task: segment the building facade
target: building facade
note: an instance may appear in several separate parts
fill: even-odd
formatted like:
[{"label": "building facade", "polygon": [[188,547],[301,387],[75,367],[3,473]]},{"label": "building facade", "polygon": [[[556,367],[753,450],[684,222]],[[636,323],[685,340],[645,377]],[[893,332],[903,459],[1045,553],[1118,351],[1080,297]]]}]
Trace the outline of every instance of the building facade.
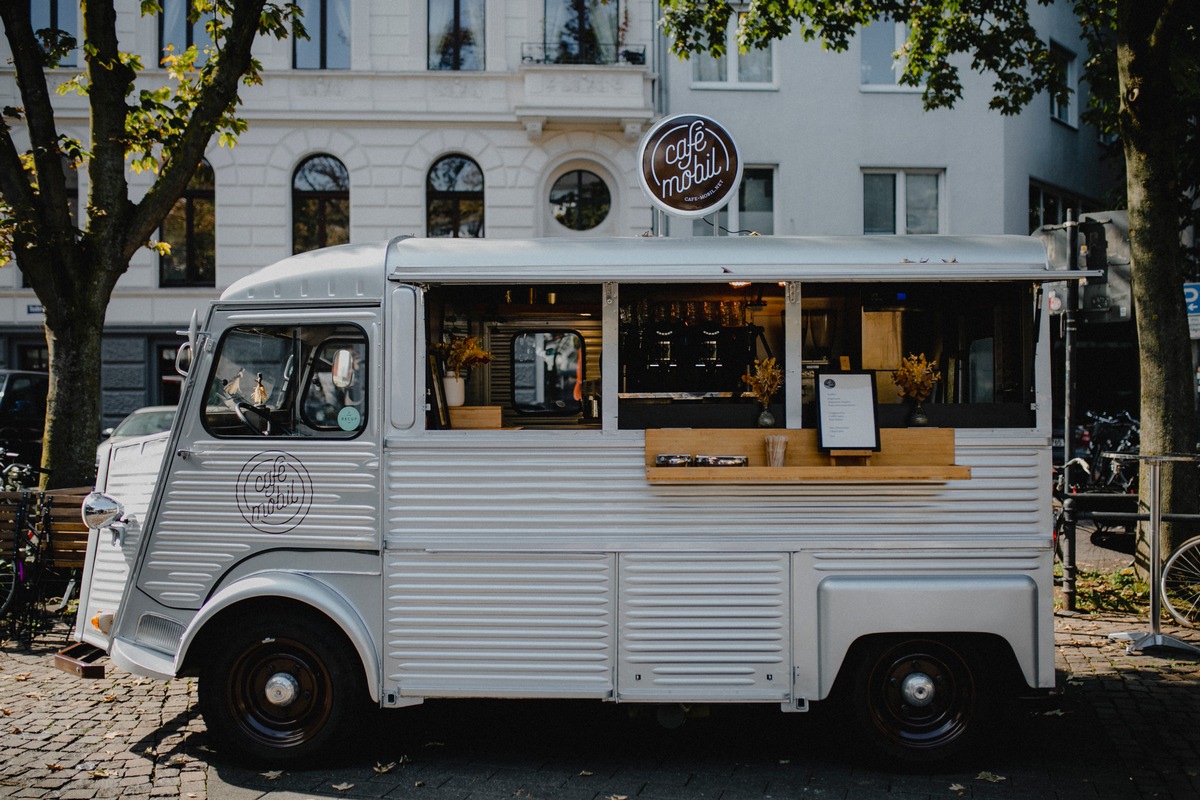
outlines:
[{"label": "building facade", "polygon": [[[264,84],[244,90],[241,114],[250,125],[232,150],[213,142],[191,185],[164,224],[160,238],[172,245],[170,255],[143,250],[119,282],[109,307],[104,345],[104,426],[142,405],[174,402],[179,391],[173,355],[190,314],[246,273],[296,252],[339,242],[383,240],[397,235],[517,237],[664,234],[674,236],[727,234],[1028,233],[1038,223],[1060,219],[1066,205],[1103,208],[1112,181],[1101,164],[1098,136],[1077,120],[1085,85],[1064,105],[1041,98],[1014,118],[987,110],[991,78],[964,71],[965,95],[953,111],[923,112],[919,91],[896,85],[892,53],[905,32],[892,22],[869,27],[841,54],[792,37],[752,53],[682,61],[668,54],[654,0],[302,0],[309,41],[261,39],[254,50],[263,67]],[[663,219],[640,190],[635,165],[640,138],[653,120],[686,111],[718,119],[735,138],[746,166],[742,187],[727,209],[702,220]],[[184,0],[165,0],[161,15],[141,16],[136,0],[118,0],[121,45],[150,66],[189,44],[205,44],[203,20],[188,22]],[[15,268],[0,271],[0,367],[45,368],[40,306]],[[1061,55],[1069,79],[1077,83],[1085,52],[1068,5],[1034,8],[1036,25]],[[79,4],[62,0],[30,0],[36,26],[81,31]],[[88,111],[82,97],[56,97],[60,130],[85,139]],[[0,66],[0,105],[20,105],[11,68]],[[164,84],[165,70],[151,68],[141,78],[147,86]],[[67,81],[75,72],[69,64],[56,70],[51,84]],[[78,196],[87,198],[87,175],[80,172]],[[144,176],[130,175],[132,186],[146,185]]]}]

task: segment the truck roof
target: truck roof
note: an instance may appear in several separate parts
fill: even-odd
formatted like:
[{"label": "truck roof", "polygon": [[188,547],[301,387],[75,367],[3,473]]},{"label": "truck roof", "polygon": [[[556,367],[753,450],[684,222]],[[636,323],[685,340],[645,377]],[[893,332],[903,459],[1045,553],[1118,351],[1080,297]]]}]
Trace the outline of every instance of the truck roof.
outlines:
[{"label": "truck roof", "polygon": [[1061,280],[1049,266],[1044,245],[1034,237],[1011,235],[956,236],[938,235],[788,237],[776,236],[665,238],[424,239],[401,236],[386,243],[325,248],[284,259],[232,284],[222,295],[223,300],[353,299],[382,297],[387,281],[419,283],[564,283],[578,282],[697,283],[734,280],[765,281],[860,281]]}]

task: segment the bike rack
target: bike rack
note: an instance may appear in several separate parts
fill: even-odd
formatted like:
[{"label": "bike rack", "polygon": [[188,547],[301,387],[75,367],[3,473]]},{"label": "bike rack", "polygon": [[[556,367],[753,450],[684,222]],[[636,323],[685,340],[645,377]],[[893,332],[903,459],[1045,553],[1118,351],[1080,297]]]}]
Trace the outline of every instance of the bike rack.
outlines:
[{"label": "bike rack", "polygon": [[1150,563],[1151,580],[1150,587],[1150,630],[1121,632],[1110,634],[1109,638],[1127,642],[1126,654],[1153,646],[1169,647],[1200,654],[1200,648],[1176,637],[1161,632],[1161,584],[1162,563],[1160,549],[1160,530],[1162,521],[1179,521],[1200,520],[1200,514],[1163,514],[1161,507],[1160,477],[1162,464],[1166,462],[1200,462],[1200,456],[1180,454],[1161,454],[1105,453],[1113,459],[1144,461],[1149,465],[1149,513],[1132,515],[1150,523],[1149,537],[1151,546]]}]

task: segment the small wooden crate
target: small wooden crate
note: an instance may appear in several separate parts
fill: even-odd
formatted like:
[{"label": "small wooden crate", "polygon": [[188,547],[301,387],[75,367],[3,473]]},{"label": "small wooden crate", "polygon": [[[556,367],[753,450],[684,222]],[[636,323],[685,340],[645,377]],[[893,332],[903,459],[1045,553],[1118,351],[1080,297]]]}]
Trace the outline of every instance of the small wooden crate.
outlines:
[{"label": "small wooden crate", "polygon": [[501,406],[464,406],[450,407],[451,429],[498,429],[502,427],[502,411]]}]

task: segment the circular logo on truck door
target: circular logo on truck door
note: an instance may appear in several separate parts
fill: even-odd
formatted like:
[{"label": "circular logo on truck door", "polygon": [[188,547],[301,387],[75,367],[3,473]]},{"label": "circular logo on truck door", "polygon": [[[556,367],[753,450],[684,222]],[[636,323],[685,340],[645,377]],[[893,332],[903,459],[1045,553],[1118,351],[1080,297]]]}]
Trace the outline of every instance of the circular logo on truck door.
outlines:
[{"label": "circular logo on truck door", "polygon": [[684,217],[700,217],[718,210],[731,199],[741,180],[743,168],[734,140],[721,125],[706,117],[693,114],[680,114],[662,120],[651,128],[644,136],[639,149],[639,177],[642,188],[655,205],[669,214]]},{"label": "circular logo on truck door", "polygon": [[305,467],[294,456],[282,451],[266,451],[250,459],[243,467],[237,481],[236,491],[239,510],[247,523],[260,532],[275,534],[290,532],[300,524],[310,510],[313,496],[312,481]]}]

